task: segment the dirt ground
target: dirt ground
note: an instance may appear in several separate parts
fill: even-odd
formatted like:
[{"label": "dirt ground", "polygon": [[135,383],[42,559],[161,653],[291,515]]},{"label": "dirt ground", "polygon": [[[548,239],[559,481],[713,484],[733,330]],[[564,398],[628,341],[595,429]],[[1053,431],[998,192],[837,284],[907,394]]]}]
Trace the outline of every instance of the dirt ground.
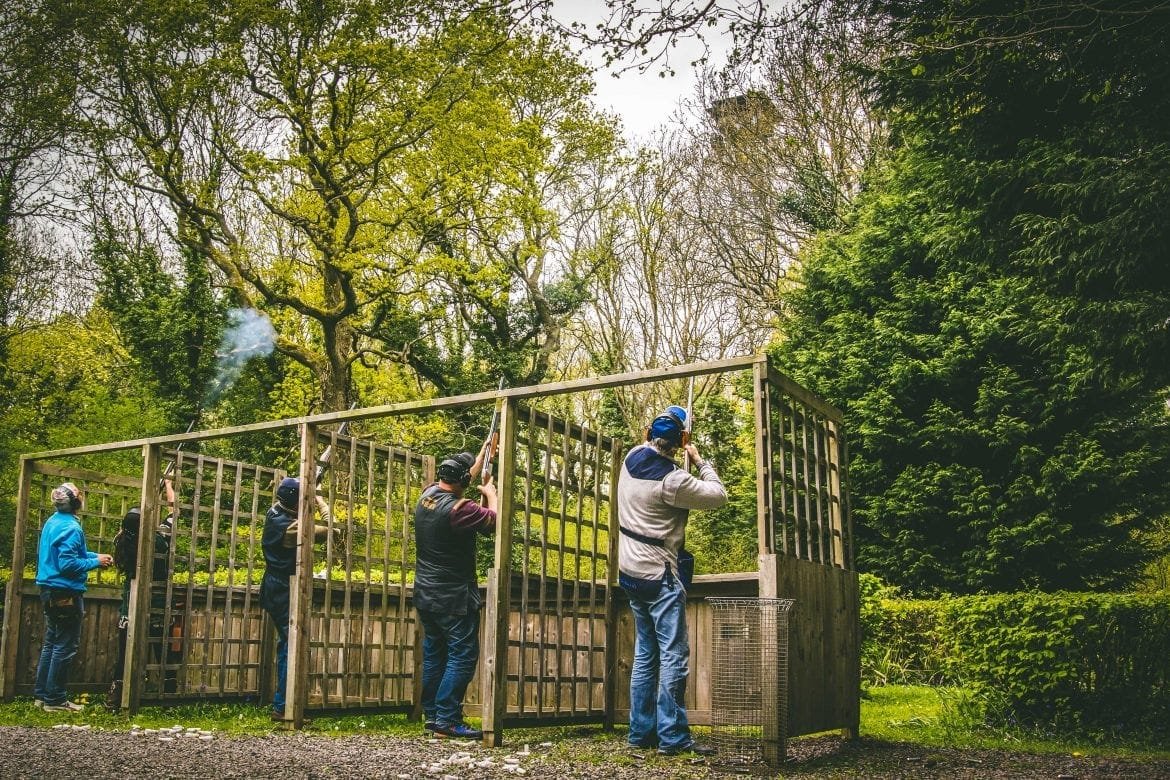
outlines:
[{"label": "dirt ground", "polygon": [[[592,778],[618,780],[652,777],[697,778],[776,774],[743,767],[724,767],[697,759],[660,757],[650,752],[629,750],[618,737],[599,736],[596,731],[551,742],[518,744],[491,751],[473,743],[388,736],[331,737],[312,733],[280,733],[264,736],[234,736],[193,732],[178,734],[113,732],[68,726],[56,728],[0,727],[0,778],[41,778],[71,776],[102,778],[199,778],[207,780],[234,778],[433,778],[441,780],[472,778]],[[1024,754],[999,751],[924,750],[916,746],[863,740],[849,744],[837,737],[822,737],[791,742],[789,758],[778,776],[809,778],[1042,778],[1057,780],[1089,778],[1170,778],[1170,761],[1146,761]]]}]

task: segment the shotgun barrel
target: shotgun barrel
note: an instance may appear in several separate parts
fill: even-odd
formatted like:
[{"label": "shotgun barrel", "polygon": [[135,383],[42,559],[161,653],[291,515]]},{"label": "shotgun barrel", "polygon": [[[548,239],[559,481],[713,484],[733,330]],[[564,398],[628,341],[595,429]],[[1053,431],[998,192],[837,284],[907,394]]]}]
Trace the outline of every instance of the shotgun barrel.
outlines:
[{"label": "shotgun barrel", "polygon": [[[496,440],[498,433],[497,429],[499,420],[499,407],[497,403],[492,416],[486,441],[486,450],[483,464],[480,475],[490,474],[494,452],[496,448]],[[501,376],[497,390],[501,391],[504,387],[504,378]]]},{"label": "shotgun barrel", "polygon": [[[318,487],[330,467],[333,447],[331,443],[321,454],[317,461],[314,485]],[[349,428],[349,421],[347,420],[342,423],[337,432],[337,436],[345,436]],[[352,410],[358,407],[356,400],[349,409]]]}]

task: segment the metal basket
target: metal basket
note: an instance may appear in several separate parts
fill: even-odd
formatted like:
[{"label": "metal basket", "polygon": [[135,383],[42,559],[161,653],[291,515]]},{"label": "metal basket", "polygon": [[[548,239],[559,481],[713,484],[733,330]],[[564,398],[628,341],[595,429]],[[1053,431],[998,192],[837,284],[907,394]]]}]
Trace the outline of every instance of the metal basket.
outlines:
[{"label": "metal basket", "polygon": [[717,764],[744,766],[776,766],[783,760],[787,721],[788,614],[794,603],[792,599],[710,597],[705,600],[711,608],[713,645],[712,649],[711,698],[712,741],[718,750]]}]

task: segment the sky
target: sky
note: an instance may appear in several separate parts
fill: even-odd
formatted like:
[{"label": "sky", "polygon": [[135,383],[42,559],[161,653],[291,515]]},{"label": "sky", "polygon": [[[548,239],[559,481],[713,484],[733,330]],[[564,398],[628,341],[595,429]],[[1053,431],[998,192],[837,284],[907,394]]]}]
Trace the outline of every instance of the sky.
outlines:
[{"label": "sky", "polygon": [[[621,117],[626,136],[631,139],[645,138],[657,127],[667,121],[684,100],[692,98],[698,75],[689,63],[703,54],[703,46],[696,41],[683,39],[677,42],[677,46],[671,50],[670,63],[676,75],[659,77],[660,67],[654,64],[641,74],[634,68],[614,77],[624,63],[607,68],[599,51],[587,50],[580,53],[586,63],[595,68],[594,76],[596,84],[595,101],[599,108],[615,113]],[[600,0],[555,0],[556,15],[563,20],[575,19],[592,25],[602,20],[605,4]],[[710,47],[709,66],[720,67],[725,61],[729,43],[712,33],[707,34]]]}]

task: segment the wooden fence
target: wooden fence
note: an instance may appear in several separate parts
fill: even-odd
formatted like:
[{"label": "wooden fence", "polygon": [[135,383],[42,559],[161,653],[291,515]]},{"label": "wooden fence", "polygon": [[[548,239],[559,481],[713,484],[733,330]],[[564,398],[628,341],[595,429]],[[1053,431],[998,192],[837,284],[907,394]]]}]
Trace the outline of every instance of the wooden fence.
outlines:
[{"label": "wooden fence", "polygon": [[[833,599],[841,584],[814,580],[806,583],[795,579],[788,592],[797,602],[790,616],[789,657],[792,681],[788,696],[789,737],[837,728],[850,721],[851,709],[822,694],[840,668],[835,655],[848,652],[848,631],[841,631],[833,638],[842,644],[818,641],[818,610],[807,606]],[[273,631],[258,607],[254,607],[248,621],[236,617],[232,633],[244,640],[243,646],[254,648],[243,665],[233,655],[225,666],[219,645],[212,645],[206,673],[199,643],[192,644],[192,682],[182,682],[183,689],[192,693],[180,699],[205,698],[218,688],[218,676],[226,676],[225,689],[237,691],[224,699],[263,702],[270,699],[274,672]],[[692,636],[690,668],[686,696],[689,722],[701,726],[710,724],[712,668],[709,662],[711,615],[705,599],[710,596],[755,596],[759,590],[755,573],[726,575],[697,575],[688,596],[687,616]],[[87,596],[83,646],[71,675],[70,692],[104,693],[116,670],[119,589],[93,588]],[[23,642],[18,653],[14,694],[31,695],[43,626],[37,589],[30,583],[23,585],[20,603]],[[614,717],[620,722],[628,718],[629,674],[633,659],[634,633],[631,615],[620,590],[615,593],[618,619],[614,654],[616,659]],[[515,610],[510,614],[509,635],[532,634],[532,619]],[[468,689],[466,710],[473,715],[481,715],[480,674]],[[402,680],[406,691],[393,695],[413,705],[417,698],[416,675]],[[516,685],[511,687],[508,705],[509,717],[521,715]],[[193,613],[191,633],[197,636],[208,617],[200,608]],[[407,666],[418,656],[414,633],[404,645]],[[404,596],[408,611],[412,609],[410,588],[402,595],[391,586],[390,603]],[[546,641],[555,648],[557,623],[548,622]],[[603,694],[601,678],[592,682],[592,694],[597,702]],[[213,602],[221,606],[226,596],[226,587],[215,588]],[[310,709],[337,709],[312,696]],[[242,672],[250,677],[247,685],[238,685],[229,678]],[[200,691],[194,680],[209,681],[209,690]],[[561,682],[562,699],[568,700],[569,683]],[[545,688],[546,699],[555,700],[549,681]],[[545,723],[572,720],[546,716]],[[528,711],[535,694],[530,685]],[[222,612],[214,611],[212,619],[223,619]],[[557,656],[550,652],[547,661],[550,666]],[[823,652],[829,646],[836,648],[832,654]],[[376,660],[379,649],[372,648]],[[322,583],[316,589],[323,595]]]},{"label": "wooden fence", "polygon": [[[78,481],[89,496],[83,518],[91,547],[106,552],[125,509],[139,504],[149,524],[167,515],[156,490],[166,463],[173,461],[177,501],[164,581],[151,582],[153,550],[144,534],[131,595],[130,649],[124,704],[198,698],[270,700],[274,635],[258,604],[263,519],[282,470],[173,450],[185,442],[296,426],[301,438],[299,474],[303,485],[315,481],[319,452],[331,465],[318,489],[331,509],[329,541],[299,546],[291,609],[287,715],[298,726],[306,709],[374,708],[417,712],[421,636],[412,610],[413,506],[434,473],[434,458],[392,446],[343,436],[322,427],[336,422],[495,403],[500,416],[500,503],[493,564],[485,582],[481,664],[469,696],[469,710],[480,709],[487,745],[500,744],[505,726],[565,722],[610,724],[626,717],[633,634],[629,611],[616,584],[617,537],[612,502],[625,444],[536,407],[541,398],[685,376],[750,370],[754,383],[760,572],[698,577],[687,602],[692,654],[687,699],[692,723],[710,720],[710,617],[702,596],[792,597],[797,602],[789,618],[788,677],[760,695],[768,702],[787,701],[787,735],[857,727],[859,668],[857,587],[848,512],[845,440],[840,413],[778,372],[762,358],[750,358],[382,407],[31,455],[22,458],[13,571],[34,560],[39,518],[47,515],[49,489],[64,478]],[[5,697],[30,690],[40,615],[32,584],[15,580],[8,589],[0,654],[0,689]],[[77,689],[102,690],[112,675],[117,599],[109,589],[92,591],[86,629],[91,655],[73,678]],[[61,458],[137,448],[142,450],[142,476],[123,476],[59,465]],[[313,514],[313,491],[302,491],[301,516]],[[113,572],[92,579],[102,589],[115,584]],[[784,732],[769,737],[782,755]],[[775,712],[772,730],[783,729],[784,719]]]}]

